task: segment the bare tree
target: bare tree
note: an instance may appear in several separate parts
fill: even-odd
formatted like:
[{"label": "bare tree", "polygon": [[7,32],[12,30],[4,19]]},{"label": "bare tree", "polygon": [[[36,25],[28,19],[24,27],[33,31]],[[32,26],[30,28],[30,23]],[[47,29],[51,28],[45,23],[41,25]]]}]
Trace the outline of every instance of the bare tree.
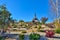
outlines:
[{"label": "bare tree", "polygon": [[[60,0],[49,0],[50,6],[50,10],[51,8],[52,13],[54,13],[54,15],[55,19],[59,19],[58,20],[59,23],[60,11]],[[52,14],[51,13],[51,15],[52,15]],[[55,16],[56,16],[57,17],[55,17]]]}]

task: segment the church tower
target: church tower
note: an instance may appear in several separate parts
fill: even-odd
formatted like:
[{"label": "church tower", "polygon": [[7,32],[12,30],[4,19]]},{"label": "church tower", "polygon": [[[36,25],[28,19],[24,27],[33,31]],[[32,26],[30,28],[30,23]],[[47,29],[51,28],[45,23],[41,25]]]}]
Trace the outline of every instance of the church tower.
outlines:
[{"label": "church tower", "polygon": [[33,22],[38,22],[38,18],[36,16],[36,12],[32,21]]}]

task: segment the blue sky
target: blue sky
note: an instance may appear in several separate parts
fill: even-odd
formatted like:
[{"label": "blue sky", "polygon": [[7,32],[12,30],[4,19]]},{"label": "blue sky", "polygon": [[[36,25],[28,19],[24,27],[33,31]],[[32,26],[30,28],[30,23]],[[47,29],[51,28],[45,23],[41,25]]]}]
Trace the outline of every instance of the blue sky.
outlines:
[{"label": "blue sky", "polygon": [[43,17],[48,17],[49,18],[48,22],[51,22],[52,21],[49,14],[49,5],[48,0],[0,0],[0,4],[4,4],[5,3],[7,8],[10,12],[11,13],[13,18],[18,20],[31,21],[33,19],[35,12],[36,14],[38,19],[40,20],[42,16]]}]

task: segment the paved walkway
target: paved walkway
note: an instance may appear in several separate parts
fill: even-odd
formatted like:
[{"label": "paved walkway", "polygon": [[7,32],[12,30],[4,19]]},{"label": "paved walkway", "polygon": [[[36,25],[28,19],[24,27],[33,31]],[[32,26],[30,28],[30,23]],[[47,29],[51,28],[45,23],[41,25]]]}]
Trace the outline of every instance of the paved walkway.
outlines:
[{"label": "paved walkway", "polygon": [[17,39],[13,39],[9,38],[10,39],[4,39],[7,40],[15,40]]},{"label": "paved walkway", "polygon": [[[43,36],[44,36],[47,34],[43,32],[34,32]],[[9,34],[20,34],[22,32],[12,32]],[[60,37],[60,34],[55,33],[54,37]],[[30,32],[26,33],[24,34],[27,35],[31,34],[31,32]]]},{"label": "paved walkway", "polygon": [[60,40],[59,38],[48,38],[48,40]]},{"label": "paved walkway", "polygon": [[[50,40],[60,40],[60,34],[56,34],[55,33],[54,38],[47,38]],[[34,32],[36,33],[42,35],[40,36],[45,36],[45,33],[43,32]],[[25,33],[25,35],[27,35],[31,34],[31,32],[29,33]],[[41,38],[43,40],[45,38],[46,40],[46,37],[43,37],[43,39]],[[14,33],[13,32],[13,34],[14,34]],[[25,39],[26,39],[26,38],[25,37]],[[28,39],[27,38],[27,40],[28,40]]]},{"label": "paved walkway", "polygon": [[[54,35],[54,38],[48,38],[48,40],[60,40],[60,34],[56,34]],[[44,32],[36,32],[42,36],[45,36],[45,33]],[[41,39],[44,40],[44,38],[47,40],[47,38],[46,37],[42,37]],[[25,35],[28,35],[32,33],[27,33]],[[43,38],[43,39],[42,38]]]}]

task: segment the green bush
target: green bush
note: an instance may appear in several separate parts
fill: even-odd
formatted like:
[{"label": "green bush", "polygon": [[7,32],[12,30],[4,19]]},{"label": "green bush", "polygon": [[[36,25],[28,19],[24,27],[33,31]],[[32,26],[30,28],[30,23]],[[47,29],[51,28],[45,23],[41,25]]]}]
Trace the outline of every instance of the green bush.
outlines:
[{"label": "green bush", "polygon": [[24,40],[24,34],[20,34],[19,37],[20,40]]},{"label": "green bush", "polygon": [[35,33],[33,33],[29,35],[29,39],[32,40],[39,40],[40,39],[40,35]]},{"label": "green bush", "polygon": [[22,30],[22,33],[26,33],[26,30]]},{"label": "green bush", "polygon": [[5,39],[1,36],[0,35],[0,40],[4,40]]},{"label": "green bush", "polygon": [[56,33],[60,33],[60,29],[56,29],[55,31]]},{"label": "green bush", "polygon": [[40,29],[42,27],[40,26],[37,28]]},{"label": "green bush", "polygon": [[46,32],[44,30],[40,30],[40,32]]},{"label": "green bush", "polygon": [[13,29],[13,31],[16,31],[16,29]]},{"label": "green bush", "polygon": [[14,25],[14,28],[17,28],[17,25]]},{"label": "green bush", "polygon": [[37,29],[38,32],[40,32],[40,29]]}]

